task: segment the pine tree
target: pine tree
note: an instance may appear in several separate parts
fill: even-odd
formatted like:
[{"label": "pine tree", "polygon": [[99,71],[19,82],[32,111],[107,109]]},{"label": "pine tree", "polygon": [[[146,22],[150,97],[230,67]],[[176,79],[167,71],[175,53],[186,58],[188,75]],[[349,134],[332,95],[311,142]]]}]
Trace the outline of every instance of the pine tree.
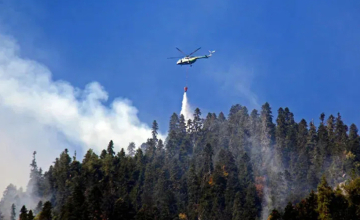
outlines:
[{"label": "pine tree", "polygon": [[263,162],[262,160],[261,147],[261,135],[260,137],[261,131],[260,132],[261,126],[261,121],[260,116],[257,110],[255,109],[251,112],[250,117],[250,126],[249,130],[251,139],[251,158],[253,162],[254,168],[254,170],[256,174],[256,176],[262,176],[261,169],[262,171],[261,166]]},{"label": "pine tree", "polygon": [[193,115],[194,117],[193,121],[194,131],[196,132],[200,132],[202,127],[202,125],[201,112],[199,108],[196,108]]},{"label": "pine tree", "polygon": [[101,152],[100,157],[100,159],[105,159],[107,154],[107,152],[104,148]]},{"label": "pine tree", "polygon": [[27,220],[34,220],[35,217],[32,211],[33,210],[29,210],[28,217],[27,215]]},{"label": "pine tree", "polygon": [[87,202],[89,210],[88,215],[89,219],[97,219],[97,220],[101,219],[101,205],[103,197],[102,193],[98,186],[94,185],[93,187],[89,189],[89,194],[87,198]]},{"label": "pine tree", "polygon": [[176,201],[174,193],[178,190],[174,191],[170,190],[171,184],[169,180],[165,171],[160,171],[157,182],[155,188],[155,195],[154,197],[156,201],[156,205],[159,210],[160,214],[159,219],[173,219],[174,216],[177,212]]},{"label": "pine tree", "polygon": [[45,202],[42,210],[39,216],[39,220],[47,220],[52,219],[52,204],[48,201],[46,202]]},{"label": "pine tree", "polygon": [[17,219],[16,218],[16,210],[15,212],[16,208],[15,204],[12,204],[11,209],[11,215],[10,219],[13,220]]},{"label": "pine tree", "polygon": [[335,146],[337,149],[338,154],[340,154],[346,150],[347,150],[347,142],[348,138],[347,134],[348,128],[344,123],[341,118],[341,116],[339,112],[338,115],[336,119],[335,130]]},{"label": "pine tree", "polygon": [[196,219],[197,214],[196,209],[199,203],[200,189],[200,183],[197,175],[195,169],[195,165],[193,164],[191,164],[188,172],[187,185],[188,193],[187,191],[188,197],[188,208],[189,218],[192,219]]},{"label": "pine tree", "polygon": [[34,151],[33,154],[33,159],[31,164],[30,165],[31,169],[30,174],[30,179],[27,186],[27,193],[31,195],[32,197],[37,198],[41,197],[42,195],[42,190],[41,183],[42,185],[41,178],[42,178],[41,174],[42,170],[38,168],[36,160],[36,151]]},{"label": "pine tree", "polygon": [[320,154],[318,157],[318,161],[321,162],[317,165],[319,166],[320,165],[322,166],[317,169],[319,169],[322,171],[323,171],[327,170],[330,165],[331,159],[331,153],[330,149],[331,149],[329,136],[328,132],[324,123],[324,118],[325,116],[323,112],[320,117],[321,122],[318,128],[318,142],[316,147],[320,153]]},{"label": "pine tree", "polygon": [[284,108],[279,108],[278,112],[278,116],[276,120],[277,124],[276,129],[276,150],[275,157],[278,164],[283,165],[287,167],[285,162],[288,160],[288,156],[289,152],[286,148],[286,136],[287,132],[286,119],[286,115],[283,109]]},{"label": "pine tree", "polygon": [[39,201],[34,211],[35,216],[36,215],[41,212],[41,211],[43,207],[42,201]]},{"label": "pine tree", "polygon": [[269,104],[267,102],[262,106],[262,110],[260,115],[261,119],[261,143],[264,148],[270,148],[274,142],[275,140],[275,126],[272,121],[273,115],[272,117],[272,112]]},{"label": "pine tree", "polygon": [[28,213],[26,212],[28,212],[25,206],[26,205],[22,206],[21,210],[20,211],[20,217],[19,215],[20,220],[28,220]]},{"label": "pine tree", "polygon": [[206,145],[206,146],[204,150],[204,173],[206,173],[211,174],[213,170],[213,165],[212,156],[214,155],[212,147],[209,143],[207,144]]},{"label": "pine tree", "polygon": [[187,127],[186,128],[186,123],[184,115],[181,114],[180,116],[179,123],[179,130],[180,138],[181,138],[186,135]]},{"label": "pine tree", "polygon": [[243,219],[246,220],[255,220],[259,216],[259,212],[261,207],[260,201],[256,193],[256,189],[253,183],[250,183],[246,190],[246,194],[244,208],[244,214]]},{"label": "pine tree", "polygon": [[114,144],[112,140],[111,139],[108,145],[107,150],[108,155],[111,155],[109,156],[114,157],[115,153],[113,149],[114,149]]},{"label": "pine tree", "polygon": [[218,118],[220,122],[222,122],[226,121],[226,118],[223,112],[220,112]]},{"label": "pine tree", "polygon": [[332,190],[328,184],[326,180],[325,176],[322,176],[321,182],[318,187],[318,207],[317,211],[319,212],[319,219],[322,220],[331,220],[332,218],[330,208],[331,201],[332,195]]},{"label": "pine tree", "polygon": [[273,209],[271,212],[271,213],[268,218],[268,220],[281,220],[282,218],[281,214],[277,211],[279,210]]},{"label": "pine tree", "polygon": [[284,213],[282,219],[285,220],[295,220],[297,218],[298,214],[291,203],[290,201],[285,208]]},{"label": "pine tree", "polygon": [[158,132],[157,132],[159,128],[158,125],[157,121],[155,120],[154,119],[152,126],[152,140],[153,140],[155,145],[156,145],[158,141],[157,134],[158,136]]},{"label": "pine tree", "polygon": [[131,204],[128,195],[123,198],[120,198],[116,200],[115,204],[114,211],[112,219],[117,220],[123,220],[127,219],[130,220],[134,219],[135,215],[135,212],[132,205]]},{"label": "pine tree", "polygon": [[310,154],[313,149],[310,149],[308,143],[308,134],[307,123],[303,118],[298,126],[298,131],[296,143],[297,147],[292,153],[291,160],[292,160],[291,169],[291,173],[293,176],[294,181],[294,185],[293,190],[291,190],[292,194],[295,194],[295,198],[300,199],[307,192],[308,185],[307,181],[308,177],[308,172],[311,164],[310,159]]},{"label": "pine tree", "polygon": [[240,192],[237,192],[235,196],[235,201],[234,199],[233,207],[232,220],[242,220],[244,216],[244,207],[243,209],[244,204],[242,203],[244,203]]},{"label": "pine tree", "polygon": [[329,144],[330,154],[332,155],[336,155],[338,150],[335,146],[335,117],[332,115],[330,115],[327,121],[327,123],[326,127],[329,139]]},{"label": "pine tree", "polygon": [[133,157],[135,154],[135,149],[136,147],[134,142],[131,142],[128,147],[127,149],[128,151],[129,156]]},{"label": "pine tree", "polygon": [[318,220],[319,214],[317,211],[318,205],[317,196],[313,190],[312,190],[309,195],[306,199],[301,201],[297,206],[299,220]]},{"label": "pine tree", "polygon": [[359,173],[360,163],[360,139],[358,134],[358,130],[355,124],[351,124],[349,132],[348,148],[347,146],[349,152],[351,152],[351,154],[348,153],[347,155],[349,155],[346,159],[348,163],[347,169],[347,173],[351,169]]},{"label": "pine tree", "polygon": [[173,131],[177,132],[179,129],[179,118],[177,114],[175,113],[173,113],[170,119],[169,128],[169,132],[168,130],[169,134],[172,130]]}]

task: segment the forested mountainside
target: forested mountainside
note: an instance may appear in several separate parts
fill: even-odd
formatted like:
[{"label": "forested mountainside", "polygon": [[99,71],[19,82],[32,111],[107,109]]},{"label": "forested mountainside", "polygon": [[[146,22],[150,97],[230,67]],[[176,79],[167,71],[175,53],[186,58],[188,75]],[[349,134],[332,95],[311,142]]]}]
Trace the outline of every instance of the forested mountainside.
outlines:
[{"label": "forested mountainside", "polygon": [[323,176],[317,192],[311,191],[309,195],[295,206],[290,201],[283,211],[281,212],[274,208],[268,218],[268,220],[334,220],[355,220],[360,219],[360,178],[358,177],[347,181],[333,189],[329,186],[325,176]]},{"label": "forested mountainside", "polygon": [[[360,145],[357,127],[353,124],[349,127],[343,123],[339,113],[336,117],[330,114],[326,120],[324,114],[319,115],[321,123],[317,126],[303,119],[297,123],[294,119],[294,114],[287,108],[279,108],[275,120],[269,103],[264,103],[260,112],[253,110],[249,113],[247,108],[238,104],[231,107],[228,115],[211,113],[202,118],[200,109],[195,110],[193,120],[186,121],[183,115],[173,114],[170,118],[167,140],[159,140],[157,136],[158,126],[156,121],[153,122],[152,131],[147,142],[140,146],[130,143],[126,154],[124,149],[115,153],[112,140],[99,156],[89,148],[81,162],[65,149],[45,173],[37,167],[35,155],[31,164],[30,181],[25,192],[10,184],[6,190],[0,203],[1,219],[59,219],[63,220],[102,219],[157,219],[220,220],[239,219],[243,220],[260,219],[315,219],[319,216],[324,219],[352,219],[342,217],[348,212],[360,217],[359,198],[360,180],[355,178],[359,175]],[[345,182],[348,188],[343,190],[332,190],[337,184]]]}]

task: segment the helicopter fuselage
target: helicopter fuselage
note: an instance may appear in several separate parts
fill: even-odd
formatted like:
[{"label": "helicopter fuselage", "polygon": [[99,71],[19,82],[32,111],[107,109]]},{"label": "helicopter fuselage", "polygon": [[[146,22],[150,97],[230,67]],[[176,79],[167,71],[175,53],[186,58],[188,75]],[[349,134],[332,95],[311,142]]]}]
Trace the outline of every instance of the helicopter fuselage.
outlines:
[{"label": "helicopter fuselage", "polygon": [[206,56],[191,57],[187,57],[180,59],[177,61],[177,65],[191,65],[197,61],[197,59],[207,58],[210,56],[204,55]]}]

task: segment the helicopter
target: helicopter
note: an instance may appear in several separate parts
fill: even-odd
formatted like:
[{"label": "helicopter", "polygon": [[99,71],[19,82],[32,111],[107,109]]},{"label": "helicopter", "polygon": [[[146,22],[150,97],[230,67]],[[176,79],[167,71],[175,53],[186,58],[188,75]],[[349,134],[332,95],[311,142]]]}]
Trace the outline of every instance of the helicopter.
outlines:
[{"label": "helicopter", "polygon": [[175,48],[186,56],[184,57],[169,57],[168,59],[182,58],[178,60],[176,64],[181,66],[184,65],[190,65],[191,68],[192,64],[196,62],[198,58],[199,59],[208,58],[212,56],[213,53],[215,53],[215,51],[209,51],[210,54],[209,55],[199,56],[190,56],[200,49],[202,48],[200,47],[188,55],[187,55],[182,51],[178,48],[177,47]]}]

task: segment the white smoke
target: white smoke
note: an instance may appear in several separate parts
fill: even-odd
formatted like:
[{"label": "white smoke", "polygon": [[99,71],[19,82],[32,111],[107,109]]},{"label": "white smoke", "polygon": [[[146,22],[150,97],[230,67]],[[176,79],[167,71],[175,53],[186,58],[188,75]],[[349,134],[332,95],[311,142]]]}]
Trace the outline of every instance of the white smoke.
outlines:
[{"label": "white smoke", "polygon": [[[38,165],[46,170],[60,153],[67,147],[72,154],[77,148],[84,152],[92,147],[99,155],[101,150],[106,148],[110,140],[114,141],[115,151],[126,148],[130,142],[135,142],[137,148],[151,136],[151,128],[146,124],[141,122],[137,116],[138,111],[128,99],[116,98],[109,107],[102,103],[108,99],[107,93],[99,83],[91,82],[83,89],[76,88],[66,81],[55,81],[51,79],[51,72],[47,67],[35,61],[20,57],[20,49],[15,40],[0,33],[0,145],[1,149],[0,160],[0,175],[3,179],[0,183],[0,191],[4,190],[8,184],[12,183],[19,187],[26,187],[29,175],[33,151],[37,151]],[[159,133],[159,138],[165,139],[163,134]]]},{"label": "white smoke", "polygon": [[180,114],[184,115],[184,117],[186,121],[190,119],[192,120],[193,119],[192,110],[188,102],[187,95],[187,94],[188,93],[184,92],[182,103],[182,106]]}]

